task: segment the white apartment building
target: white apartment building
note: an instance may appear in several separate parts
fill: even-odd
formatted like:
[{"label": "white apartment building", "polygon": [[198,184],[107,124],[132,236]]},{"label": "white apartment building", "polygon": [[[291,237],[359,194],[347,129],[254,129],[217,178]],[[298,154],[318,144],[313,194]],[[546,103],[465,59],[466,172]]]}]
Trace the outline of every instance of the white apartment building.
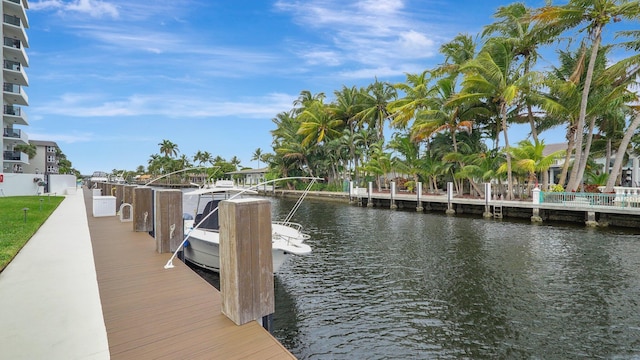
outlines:
[{"label": "white apartment building", "polygon": [[28,97],[24,89],[28,84],[28,79],[24,69],[28,67],[28,58],[25,50],[29,47],[26,30],[29,26],[26,14],[28,7],[28,0],[1,0],[2,6],[2,51],[3,66],[2,70],[3,78],[3,104],[2,121],[3,135],[0,141],[3,153],[1,174],[23,173],[29,162],[28,154],[15,150],[15,146],[20,144],[29,145],[28,134],[23,130],[28,124],[25,108],[28,104]]},{"label": "white apartment building", "polygon": [[59,160],[58,156],[59,148],[56,142],[51,141],[29,140],[30,144],[36,146],[36,156],[29,160],[29,164],[24,166],[23,171],[30,174],[42,174],[46,175],[55,174],[59,174]]}]

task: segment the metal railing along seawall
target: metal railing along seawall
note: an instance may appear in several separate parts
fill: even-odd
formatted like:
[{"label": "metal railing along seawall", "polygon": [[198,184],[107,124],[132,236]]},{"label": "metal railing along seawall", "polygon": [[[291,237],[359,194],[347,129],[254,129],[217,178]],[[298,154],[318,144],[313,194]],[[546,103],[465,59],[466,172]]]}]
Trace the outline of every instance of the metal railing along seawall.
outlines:
[{"label": "metal railing along seawall", "polygon": [[574,192],[540,192],[540,204],[555,204],[570,207],[607,207],[640,208],[640,188],[616,187],[613,193],[596,193]]}]

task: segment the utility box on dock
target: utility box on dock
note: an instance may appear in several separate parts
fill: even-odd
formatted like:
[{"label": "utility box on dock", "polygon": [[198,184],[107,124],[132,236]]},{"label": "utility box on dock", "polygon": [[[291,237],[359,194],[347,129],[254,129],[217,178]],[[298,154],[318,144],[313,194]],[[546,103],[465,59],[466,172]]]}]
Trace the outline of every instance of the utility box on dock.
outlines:
[{"label": "utility box on dock", "polygon": [[97,217],[116,216],[116,196],[93,196],[93,216]]}]

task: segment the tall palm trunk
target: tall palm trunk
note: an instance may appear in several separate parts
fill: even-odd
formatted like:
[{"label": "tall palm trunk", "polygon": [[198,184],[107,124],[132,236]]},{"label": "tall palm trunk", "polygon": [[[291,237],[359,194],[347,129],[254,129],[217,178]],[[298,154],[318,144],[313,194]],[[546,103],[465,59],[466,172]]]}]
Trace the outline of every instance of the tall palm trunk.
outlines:
[{"label": "tall palm trunk", "polygon": [[538,141],[538,136],[535,121],[533,114],[532,106],[529,104],[527,104],[527,108],[529,123],[530,123],[532,139],[536,142]]},{"label": "tall palm trunk", "polygon": [[583,179],[588,159],[590,154],[590,150],[592,142],[593,136],[593,130],[595,126],[595,117],[592,116],[590,122],[589,127],[589,131],[587,135],[587,141],[585,147],[584,153],[581,159],[579,168],[578,175],[577,175],[579,179]]},{"label": "tall palm trunk", "polygon": [[605,192],[612,192],[614,187],[617,176],[613,176],[614,174],[618,174],[620,171],[626,150],[636,130],[640,125],[640,113],[638,113],[626,131],[624,136],[617,150],[614,164],[606,185]]},{"label": "tall palm trunk", "polygon": [[610,166],[611,156],[612,146],[612,142],[611,138],[608,138],[607,140],[606,149],[606,153],[605,158],[606,156],[604,172],[608,174],[610,174]]},{"label": "tall palm trunk", "polygon": [[[537,143],[538,141],[538,135],[532,108],[531,104],[527,103],[527,114],[531,130],[531,135],[533,140]],[[530,60],[531,62],[530,56],[526,56],[524,63],[524,76],[527,76],[530,72]]]},{"label": "tall palm trunk", "polygon": [[601,39],[602,26],[598,24],[593,28],[593,38],[594,38],[582,95],[580,107],[580,111],[577,126],[576,124],[577,132],[575,149],[574,166],[571,172],[567,189],[567,191],[576,191],[578,186],[582,181],[582,177],[578,178],[579,172],[579,166],[576,165],[581,163],[582,151],[582,145],[584,128],[588,99],[597,56]]},{"label": "tall palm trunk", "polygon": [[506,108],[506,103],[503,101],[501,105],[501,113],[502,129],[505,141],[505,148],[507,167],[507,189],[508,193],[507,196],[507,200],[513,200],[513,188],[512,167],[509,142],[508,139],[507,113]]},{"label": "tall palm trunk", "polygon": [[354,179],[356,184],[359,184],[358,165],[358,161],[355,150],[355,145],[353,140],[355,131],[354,120],[350,118],[350,135],[352,140],[350,142],[349,147],[350,155],[353,161],[354,167],[353,169],[354,173]]},{"label": "tall palm trunk", "polygon": [[566,151],[565,158],[560,176],[558,182],[559,185],[565,186],[566,178],[567,180],[568,169],[570,165],[571,155],[575,145],[575,136],[576,131],[574,126],[570,125],[566,136],[568,143]]}]

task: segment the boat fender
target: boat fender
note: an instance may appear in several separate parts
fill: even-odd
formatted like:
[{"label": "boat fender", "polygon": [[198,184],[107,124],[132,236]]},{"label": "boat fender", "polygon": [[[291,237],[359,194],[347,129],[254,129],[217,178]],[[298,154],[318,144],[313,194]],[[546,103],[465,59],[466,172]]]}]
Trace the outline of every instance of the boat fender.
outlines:
[{"label": "boat fender", "polygon": [[189,241],[187,240],[185,240],[184,243],[183,248],[189,247],[190,245]]},{"label": "boat fender", "polygon": [[193,220],[193,216],[191,214],[187,213],[183,213],[183,220]]}]

